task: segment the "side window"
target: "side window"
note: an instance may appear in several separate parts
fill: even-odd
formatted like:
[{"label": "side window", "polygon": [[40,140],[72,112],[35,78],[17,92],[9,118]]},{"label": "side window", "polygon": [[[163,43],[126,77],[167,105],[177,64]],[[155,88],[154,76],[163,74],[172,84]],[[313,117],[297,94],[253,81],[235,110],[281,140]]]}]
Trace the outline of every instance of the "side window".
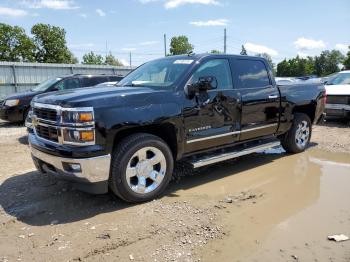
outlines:
[{"label": "side window", "polygon": [[235,60],[234,74],[236,82],[238,88],[256,88],[269,86],[271,84],[269,79],[267,70],[264,63],[259,60],[240,60]]},{"label": "side window", "polygon": [[110,76],[109,79],[109,81],[113,82],[115,81],[119,81],[124,78],[121,76]]},{"label": "side window", "polygon": [[73,78],[69,79],[63,80],[56,85],[56,87],[60,90],[64,90],[78,88],[80,87],[80,84],[79,79],[75,78]]},{"label": "side window", "polygon": [[83,87],[87,87],[94,86],[101,83],[106,82],[108,82],[108,77],[103,77],[99,76],[97,77],[84,77],[83,80]]},{"label": "side window", "polygon": [[214,59],[209,61],[208,61],[201,65],[194,73],[191,78],[190,82],[193,83],[197,82],[200,77],[211,76],[217,77],[216,78],[218,82],[218,89],[232,89],[233,87],[230,67],[227,59]]},{"label": "side window", "polygon": [[93,85],[101,84],[99,83],[109,82],[109,78],[107,77],[93,77],[93,80],[95,84]]}]

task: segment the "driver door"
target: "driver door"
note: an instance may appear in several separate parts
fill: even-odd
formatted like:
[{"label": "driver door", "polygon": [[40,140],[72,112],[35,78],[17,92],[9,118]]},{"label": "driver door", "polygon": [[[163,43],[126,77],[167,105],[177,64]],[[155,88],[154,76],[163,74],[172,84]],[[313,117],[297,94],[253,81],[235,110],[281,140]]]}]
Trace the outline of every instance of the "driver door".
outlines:
[{"label": "driver door", "polygon": [[217,81],[217,88],[206,91],[201,91],[198,95],[191,99],[186,99],[183,113],[185,130],[185,152],[191,152],[233,143],[239,139],[240,123],[239,98],[236,90],[233,87],[232,77],[229,60],[220,58],[214,59],[203,61],[195,70],[187,84],[192,84],[197,82],[200,77],[215,77]]}]

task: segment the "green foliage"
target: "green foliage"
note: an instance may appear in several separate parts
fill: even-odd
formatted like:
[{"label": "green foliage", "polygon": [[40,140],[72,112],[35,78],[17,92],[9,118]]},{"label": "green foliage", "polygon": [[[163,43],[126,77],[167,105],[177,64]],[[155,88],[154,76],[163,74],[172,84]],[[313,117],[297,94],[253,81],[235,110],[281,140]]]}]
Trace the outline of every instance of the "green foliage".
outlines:
[{"label": "green foliage", "polygon": [[342,55],[340,51],[336,50],[329,51],[327,50],[321,53],[320,56],[316,56],[315,59],[315,74],[319,75],[320,76],[324,76],[340,71],[339,67],[338,65],[343,62],[345,57]]},{"label": "green foliage", "polygon": [[283,76],[287,77],[298,76],[302,76],[314,74],[314,59],[311,57],[305,58],[301,58],[298,56],[294,58],[287,60],[285,59],[277,65],[277,76]]},{"label": "green foliage", "polygon": [[104,64],[103,61],[103,57],[100,55],[98,55],[91,51],[91,52],[88,53],[83,56],[83,59],[82,64],[87,64],[100,65]]},{"label": "green foliage", "polygon": [[108,65],[119,66],[123,66],[122,62],[121,62],[116,58],[111,54],[113,53],[109,53],[106,57],[105,60],[105,64]]},{"label": "green foliage", "polygon": [[2,23],[0,23],[0,61],[10,61],[19,62],[17,61],[31,62],[35,61],[34,54],[35,46],[33,42],[26,34],[24,29],[17,26],[13,26]]},{"label": "green foliage", "polygon": [[242,49],[241,50],[240,55],[247,55],[247,51],[244,46],[245,45],[242,45]]},{"label": "green foliage", "polygon": [[345,68],[345,69],[350,70],[350,45],[349,48],[349,52],[348,50],[347,55],[344,61],[343,60],[343,64]]},{"label": "green foliage", "polygon": [[173,37],[171,40],[170,47],[170,54],[173,55],[187,54],[193,51],[193,47],[194,48],[192,44],[190,44],[188,39],[186,36],[182,35],[182,36]]},{"label": "green foliage", "polygon": [[218,50],[217,50],[214,49],[209,52],[212,54],[221,54],[222,52]]},{"label": "green foliage", "polygon": [[322,52],[319,56],[303,58],[297,57],[287,60],[285,59],[277,65],[277,76],[282,76],[286,77],[291,76],[303,76],[308,75],[315,74],[319,76],[323,76],[331,74],[339,71],[339,64],[344,63],[344,56],[337,50],[333,50],[329,51],[327,50]]},{"label": "green foliage", "polygon": [[66,41],[65,36],[66,33],[64,29],[56,26],[52,26],[48,24],[39,23],[32,27],[31,32],[33,36],[33,40],[36,47],[35,57],[37,62],[52,63],[72,63],[77,61],[69,50],[66,45]]}]

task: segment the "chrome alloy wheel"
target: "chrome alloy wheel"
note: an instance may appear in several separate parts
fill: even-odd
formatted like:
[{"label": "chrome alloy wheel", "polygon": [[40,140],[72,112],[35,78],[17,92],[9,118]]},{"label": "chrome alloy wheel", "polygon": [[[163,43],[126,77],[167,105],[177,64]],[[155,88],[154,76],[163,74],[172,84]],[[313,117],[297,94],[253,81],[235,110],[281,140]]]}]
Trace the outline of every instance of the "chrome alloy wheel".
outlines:
[{"label": "chrome alloy wheel", "polygon": [[305,148],[309,140],[310,132],[310,128],[307,122],[305,120],[298,124],[298,128],[297,128],[295,137],[296,145],[301,149]]},{"label": "chrome alloy wheel", "polygon": [[164,178],[166,171],[166,159],[163,153],[158,149],[154,147],[144,147],[135,152],[129,161],[127,166],[126,173],[126,178],[128,185],[132,191],[141,194],[145,194],[153,191],[160,186]]}]

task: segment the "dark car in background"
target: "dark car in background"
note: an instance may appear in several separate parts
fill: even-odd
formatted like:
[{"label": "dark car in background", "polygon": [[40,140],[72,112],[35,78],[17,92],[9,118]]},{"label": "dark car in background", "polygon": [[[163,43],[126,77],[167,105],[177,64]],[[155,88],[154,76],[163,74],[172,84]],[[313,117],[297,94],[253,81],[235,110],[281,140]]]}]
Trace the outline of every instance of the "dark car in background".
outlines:
[{"label": "dark car in background", "polygon": [[74,74],[55,78],[51,78],[41,83],[35,87],[28,91],[7,96],[4,100],[0,102],[0,119],[12,122],[21,122],[25,121],[27,115],[30,107],[30,103],[34,96],[44,93],[55,91],[71,89],[94,86],[106,82],[116,82],[121,80],[124,76],[112,75],[92,75]]}]

